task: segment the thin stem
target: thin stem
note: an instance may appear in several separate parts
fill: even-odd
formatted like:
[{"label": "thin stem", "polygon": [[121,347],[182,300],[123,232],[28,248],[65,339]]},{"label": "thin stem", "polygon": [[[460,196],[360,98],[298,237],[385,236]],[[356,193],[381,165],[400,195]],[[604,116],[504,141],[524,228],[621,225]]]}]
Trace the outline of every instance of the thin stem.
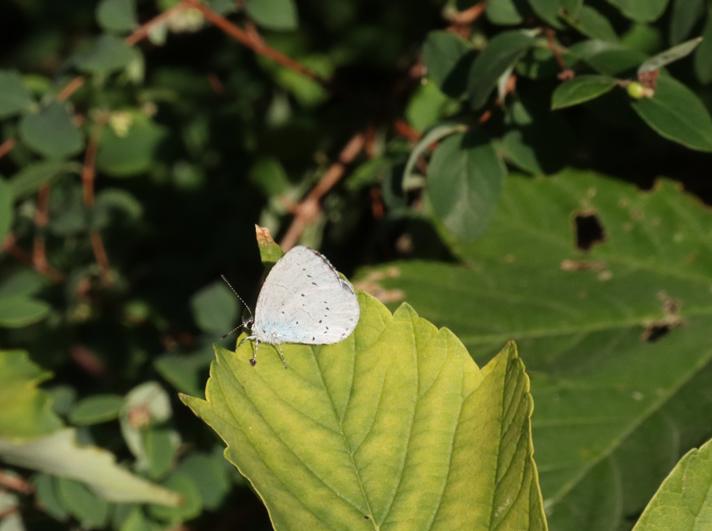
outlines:
[{"label": "thin stem", "polygon": [[[98,142],[101,131],[101,125],[97,125],[89,136],[84,161],[82,168],[81,175],[83,190],[83,199],[85,206],[89,209],[93,208],[95,204],[96,157],[98,146]],[[102,281],[106,284],[110,282],[110,264],[103,241],[100,234],[95,228],[90,231],[91,245],[95,259],[99,267]]]},{"label": "thin stem", "polygon": [[0,486],[13,491],[23,494],[31,494],[35,490],[32,484],[23,479],[23,478],[0,471]]},{"label": "thin stem", "polygon": [[201,12],[205,18],[207,20],[229,36],[257,54],[272,60],[278,64],[302,75],[324,86],[328,86],[328,82],[318,74],[309,68],[279,51],[271,47],[262,40],[253,27],[249,32],[239,27],[218,13],[196,0],[184,0],[190,5]]},{"label": "thin stem", "polygon": [[15,139],[9,138],[0,144],[0,159],[9,153],[15,147],[16,143]]},{"label": "thin stem", "polygon": [[359,132],[351,137],[342,149],[336,161],[331,164],[318,183],[296,207],[296,212],[291,224],[279,245],[286,251],[296,244],[306,227],[316,219],[321,210],[320,205],[320,200],[336,185],[343,175],[347,167],[361,152],[364,148],[368,132]]},{"label": "thin stem", "polygon": [[36,270],[36,271],[54,282],[59,282],[63,281],[64,277],[60,272],[48,264],[46,270],[41,270],[36,268],[33,262],[32,256],[16,244],[16,237],[12,234],[8,234],[2,246],[2,251],[8,253],[21,263]]}]

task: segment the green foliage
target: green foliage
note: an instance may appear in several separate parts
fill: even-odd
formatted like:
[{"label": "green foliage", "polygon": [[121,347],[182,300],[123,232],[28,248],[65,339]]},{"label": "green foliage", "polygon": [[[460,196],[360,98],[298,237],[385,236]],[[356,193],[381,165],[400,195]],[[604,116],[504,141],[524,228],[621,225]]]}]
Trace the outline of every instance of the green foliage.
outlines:
[{"label": "green foliage", "polygon": [[471,240],[476,238],[485,230],[493,209],[499,198],[506,173],[506,169],[499,159],[491,143],[475,134],[455,134],[443,141],[434,153],[428,170],[428,195],[434,214],[446,228],[460,239]]},{"label": "green foliage", "polygon": [[76,425],[90,425],[117,419],[124,400],[122,396],[114,395],[104,394],[106,395],[93,395],[74,404],[69,413],[69,420]]},{"label": "green foliage", "polygon": [[6,118],[27,110],[32,106],[33,100],[20,75],[14,71],[0,71],[0,119]]},{"label": "green foliage", "polygon": [[107,74],[125,68],[134,57],[130,47],[122,40],[115,36],[107,34],[101,36],[78,52],[73,56],[73,61],[77,68],[84,72],[96,74]]},{"label": "green foliage", "polygon": [[42,370],[30,360],[26,352],[20,351],[0,351],[0,392],[4,406],[0,412],[0,438],[10,440],[35,437],[49,433],[60,428],[62,424],[60,420],[51,409],[49,398],[43,391],[37,389],[37,385],[50,376],[47,372]]},{"label": "green foliage", "polygon": [[[509,337],[518,340],[532,373],[536,408],[533,426],[543,490],[552,525],[566,529],[582,526],[580,506],[602,498],[618,508],[609,515],[611,528],[640,507],[667,471],[656,467],[658,462],[674,460],[680,450],[679,441],[649,437],[656,429],[679,430],[693,441],[706,433],[703,399],[705,375],[712,358],[706,331],[712,309],[707,292],[712,283],[711,256],[707,247],[712,220],[705,210],[663,181],[648,194],[594,175],[567,172],[554,178],[534,180],[510,177],[503,193],[503,200],[484,237],[474,244],[454,241],[452,250],[475,268],[424,262],[399,263],[364,278],[380,278],[381,289],[406,297],[434,322],[449,324],[478,359],[486,359]],[[603,231],[590,247],[582,250],[575,222],[578,217],[595,216]],[[689,416],[680,417],[678,411],[691,402],[699,404]],[[634,486],[620,483],[634,474],[643,475]],[[638,445],[645,446],[645,452],[631,452]]]},{"label": "green foliage", "polygon": [[249,16],[254,19],[257,23],[269,29],[282,30],[292,30],[296,28],[298,24],[297,9],[293,0],[246,0],[245,4],[245,8]]},{"label": "green foliage", "polygon": [[438,330],[405,305],[392,315],[376,299],[361,295],[361,320],[350,341],[315,348],[295,345],[282,346],[290,368],[285,372],[278,358],[264,346],[257,367],[249,365],[250,347],[246,343],[236,352],[218,348],[206,391],[206,400],[184,396],[183,400],[227,442],[226,457],[248,478],[268,508],[273,525],[278,528],[333,527],[344,525],[354,529],[404,525],[414,528],[450,529],[454,524],[468,527],[546,529],[529,432],[531,409],[527,376],[512,344],[482,370],[474,364],[461,344],[447,329]]},{"label": "green foliage", "polygon": [[496,86],[498,80],[508,69],[512,68],[515,64],[534,43],[533,37],[521,31],[507,31],[499,34],[490,41],[485,49],[475,60],[470,71],[467,85],[471,104],[474,109],[479,109],[486,103],[489,96]]},{"label": "green foliage", "polygon": [[[708,342],[712,272],[709,170],[712,151],[712,10],[707,0],[491,0],[356,2],[117,0],[71,3],[27,1],[0,3],[0,253],[0,453],[4,474],[35,487],[0,493],[0,528],[137,530],[267,528],[271,521],[279,528],[465,527],[610,531],[654,526],[689,528],[682,507],[705,490],[704,459],[712,432],[712,353]],[[262,344],[257,367],[249,366],[250,345],[220,338],[249,315],[220,277],[221,273],[253,307],[263,277],[289,246],[300,244],[319,249],[343,272],[396,313],[362,293],[364,315],[354,338],[321,348],[282,344],[290,365],[285,370],[272,347]],[[218,433],[219,438],[179,400],[179,392]],[[515,339],[533,382],[529,384],[511,340]],[[435,361],[448,360],[435,378]],[[464,377],[472,394],[460,394]]]},{"label": "green foliage", "polygon": [[672,78],[661,77],[658,81],[654,96],[649,98],[642,98],[632,103],[632,107],[645,122],[662,136],[678,142],[690,148],[703,151],[712,152],[712,121],[703,103],[687,87]]},{"label": "green foliage", "polygon": [[552,96],[552,102],[551,106],[553,110],[564,108],[580,104],[597,98],[608,92],[614,88],[616,84],[616,80],[610,77],[597,75],[582,75],[563,83],[555,90]]},{"label": "green foliage", "polygon": [[137,17],[135,0],[101,0],[97,6],[96,11],[96,18],[99,25],[107,31],[126,32],[133,30],[137,25]]},{"label": "green foliage", "polygon": [[108,127],[103,133],[100,149],[97,154],[97,167],[108,175],[116,177],[128,177],[143,174],[150,168],[161,140],[166,137],[164,129],[148,118],[139,114],[125,114],[117,113],[113,118],[114,127]]},{"label": "green foliage", "polygon": [[702,529],[712,524],[709,514],[710,506],[707,494],[712,486],[712,442],[709,441],[698,449],[691,450],[680,460],[671,473],[665,480],[645,510],[634,529],[640,531],[668,529],[676,527],[691,529],[698,528]]},{"label": "green foliage", "polygon": [[72,117],[66,106],[60,103],[52,103],[34,114],[26,114],[19,123],[19,132],[23,141],[28,147],[47,158],[59,159],[77,154],[84,146],[81,130],[73,123]]}]

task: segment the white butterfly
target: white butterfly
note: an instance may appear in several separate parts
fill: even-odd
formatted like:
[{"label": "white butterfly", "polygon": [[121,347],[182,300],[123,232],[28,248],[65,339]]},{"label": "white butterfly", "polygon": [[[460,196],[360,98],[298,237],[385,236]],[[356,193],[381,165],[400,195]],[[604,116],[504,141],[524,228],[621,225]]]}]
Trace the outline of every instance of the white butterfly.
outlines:
[{"label": "white butterfly", "polygon": [[248,329],[251,334],[241,340],[238,346],[245,340],[251,341],[253,348],[252,365],[256,365],[256,353],[260,342],[273,345],[286,365],[283,354],[277,346],[283,343],[299,343],[311,345],[332,344],[343,340],[353,332],[359,320],[360,308],[353,287],[346,279],[342,278],[328,260],[318,252],[303,246],[297,246],[288,251],[272,268],[266,278],[257,300],[254,316],[240,326]]}]

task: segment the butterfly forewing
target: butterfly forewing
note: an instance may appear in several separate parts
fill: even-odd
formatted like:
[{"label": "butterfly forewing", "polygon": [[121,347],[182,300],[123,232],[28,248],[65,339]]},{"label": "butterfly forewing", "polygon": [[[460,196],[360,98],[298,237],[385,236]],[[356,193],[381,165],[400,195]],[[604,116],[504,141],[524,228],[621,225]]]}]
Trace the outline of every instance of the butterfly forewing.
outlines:
[{"label": "butterfly forewing", "polygon": [[348,336],[356,326],[359,316],[359,305],[351,284],[340,276],[324,256],[317,252],[299,245],[286,253],[275,265],[267,276],[257,301],[253,333],[258,340],[274,344],[286,343],[329,344],[340,341]]}]

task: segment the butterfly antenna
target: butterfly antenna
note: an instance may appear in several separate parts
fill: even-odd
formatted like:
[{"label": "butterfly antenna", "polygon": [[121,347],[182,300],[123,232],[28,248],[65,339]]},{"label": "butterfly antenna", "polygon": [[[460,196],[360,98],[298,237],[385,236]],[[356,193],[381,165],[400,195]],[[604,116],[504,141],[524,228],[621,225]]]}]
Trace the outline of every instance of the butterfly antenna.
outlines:
[{"label": "butterfly antenna", "polygon": [[225,283],[237,298],[247,310],[249,312],[251,320],[254,320],[254,317],[250,308],[245,302],[242,298],[233,287],[227,279],[222,273],[220,276]]}]

